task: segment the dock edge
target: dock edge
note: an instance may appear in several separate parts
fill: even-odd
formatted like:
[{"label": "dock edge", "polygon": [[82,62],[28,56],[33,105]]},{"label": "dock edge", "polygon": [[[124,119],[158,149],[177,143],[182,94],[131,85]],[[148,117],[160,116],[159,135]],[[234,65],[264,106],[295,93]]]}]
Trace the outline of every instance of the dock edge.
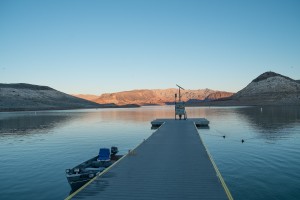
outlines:
[{"label": "dock edge", "polygon": [[[207,147],[203,141],[199,133],[199,136],[200,140],[205,148],[206,151],[208,155],[211,162],[212,163],[218,177],[227,196],[229,200],[234,200],[224,180],[213,159]],[[196,125],[194,122],[195,127],[197,130],[198,133],[198,130]]]}]

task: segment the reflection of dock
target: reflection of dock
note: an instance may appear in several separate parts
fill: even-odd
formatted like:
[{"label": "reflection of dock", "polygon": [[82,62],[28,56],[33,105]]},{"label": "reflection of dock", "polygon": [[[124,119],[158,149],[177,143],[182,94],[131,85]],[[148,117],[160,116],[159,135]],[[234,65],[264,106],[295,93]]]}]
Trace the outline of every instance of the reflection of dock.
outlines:
[{"label": "reflection of dock", "polygon": [[141,143],[138,147],[126,155],[121,160],[88,183],[72,195],[66,199],[137,199],[141,200],[150,199],[232,199],[231,195],[216,166],[207,151],[195,127],[195,122],[203,125],[209,121],[202,119],[175,120],[171,119],[159,119],[152,122],[152,124],[164,124],[146,140]]}]

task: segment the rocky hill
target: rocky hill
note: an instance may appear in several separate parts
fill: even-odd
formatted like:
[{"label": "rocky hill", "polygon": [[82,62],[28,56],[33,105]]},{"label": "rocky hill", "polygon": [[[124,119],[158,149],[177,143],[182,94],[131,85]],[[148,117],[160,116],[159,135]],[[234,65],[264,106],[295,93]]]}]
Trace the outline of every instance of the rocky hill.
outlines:
[{"label": "rocky hill", "polygon": [[299,81],[294,80],[290,78],[274,72],[265,72],[256,78],[243,89],[233,95],[229,98],[220,99],[216,101],[210,103],[210,105],[300,105],[300,85]]},{"label": "rocky hill", "polygon": [[255,79],[243,89],[232,96],[232,99],[243,102],[247,102],[255,104],[279,105],[300,104],[300,84],[296,81],[288,77],[272,72],[266,72],[259,76]]},{"label": "rocky hill", "polygon": [[66,109],[89,108],[95,108],[110,107],[113,105],[102,105],[69,95],[58,91],[46,86],[41,86],[21,83],[19,84],[0,84],[0,111],[11,111],[34,110],[43,110]]},{"label": "rocky hill", "polygon": [[[162,105],[174,102],[174,93],[178,93],[178,89],[173,88],[169,89],[155,89],[149,90],[151,89],[138,90],[126,91],[114,93],[109,93],[103,94],[96,99],[91,100],[101,104],[113,103],[119,105],[131,104],[146,105]],[[231,96],[233,93],[217,91],[206,89],[198,90],[182,90],[182,101],[208,101]]]}]

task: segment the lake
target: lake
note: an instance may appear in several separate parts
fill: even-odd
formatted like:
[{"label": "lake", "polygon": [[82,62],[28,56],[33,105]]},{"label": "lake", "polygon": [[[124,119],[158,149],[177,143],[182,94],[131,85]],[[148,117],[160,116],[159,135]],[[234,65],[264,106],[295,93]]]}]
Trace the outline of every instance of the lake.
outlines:
[{"label": "lake", "polygon": [[[135,147],[154,132],[151,128],[150,122],[157,118],[174,118],[174,106],[152,106],[139,108],[78,110],[0,113],[0,199],[62,199],[68,196],[70,192],[70,187],[65,176],[65,169],[70,168],[96,155],[100,147],[106,147],[117,146],[122,155]],[[227,185],[235,199],[280,199],[295,200],[300,198],[300,107],[215,107],[195,108],[187,108],[188,117],[206,117],[210,122],[210,129],[199,129],[198,131],[217,165]]]}]

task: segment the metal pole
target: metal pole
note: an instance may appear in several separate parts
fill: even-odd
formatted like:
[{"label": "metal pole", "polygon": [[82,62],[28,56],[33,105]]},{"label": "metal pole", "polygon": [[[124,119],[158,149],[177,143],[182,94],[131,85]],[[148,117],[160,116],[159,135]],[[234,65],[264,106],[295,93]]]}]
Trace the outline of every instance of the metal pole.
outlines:
[{"label": "metal pole", "polygon": [[181,101],[181,98],[180,89],[184,89],[183,90],[185,89],[180,86],[176,84],[176,85],[179,89],[179,101]]},{"label": "metal pole", "polygon": [[176,102],[177,94],[175,92],[175,103],[174,101],[175,109],[175,121],[176,119]]}]

